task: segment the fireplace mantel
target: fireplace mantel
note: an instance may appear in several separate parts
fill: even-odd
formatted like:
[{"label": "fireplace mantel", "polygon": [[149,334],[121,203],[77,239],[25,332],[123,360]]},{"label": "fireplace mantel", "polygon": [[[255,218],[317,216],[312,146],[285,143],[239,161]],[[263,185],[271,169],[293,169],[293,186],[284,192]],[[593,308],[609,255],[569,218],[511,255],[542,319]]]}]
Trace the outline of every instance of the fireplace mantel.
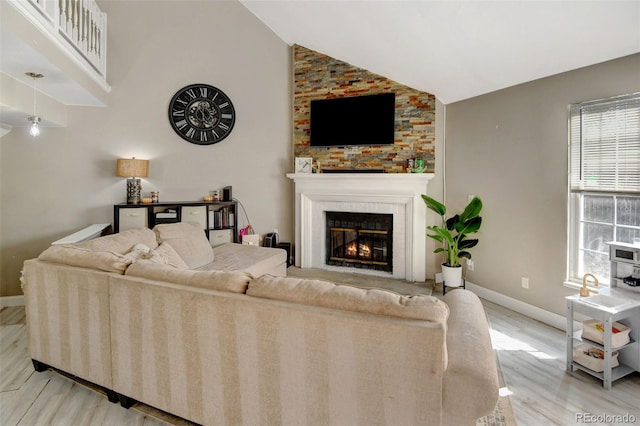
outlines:
[{"label": "fireplace mantel", "polygon": [[316,268],[335,269],[325,264],[323,256],[325,236],[321,229],[324,225],[324,211],[345,211],[379,213],[390,213],[394,215],[394,257],[393,278],[422,282],[426,279],[425,263],[426,259],[426,207],[420,194],[426,194],[429,180],[433,178],[434,174],[390,173],[341,173],[319,174],[292,173],[285,175],[295,182],[295,251],[296,266],[303,268]]},{"label": "fireplace mantel", "polygon": [[346,184],[350,183],[361,184],[365,180],[367,186],[377,182],[390,185],[409,184],[427,185],[428,181],[434,177],[434,173],[350,173],[289,173],[285,175],[289,178],[293,180],[297,183],[305,184],[306,183],[318,183],[329,184],[338,182]]}]

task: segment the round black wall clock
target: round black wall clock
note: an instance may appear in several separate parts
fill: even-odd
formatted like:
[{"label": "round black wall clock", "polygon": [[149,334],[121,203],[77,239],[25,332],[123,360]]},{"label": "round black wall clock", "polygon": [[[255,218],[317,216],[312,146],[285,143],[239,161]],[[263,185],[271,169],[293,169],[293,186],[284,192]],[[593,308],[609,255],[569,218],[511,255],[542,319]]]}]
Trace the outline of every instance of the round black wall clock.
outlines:
[{"label": "round black wall clock", "polygon": [[229,98],[218,88],[204,84],[192,84],[179,90],[170,101],[168,113],[170,123],[178,135],[189,142],[200,145],[210,145],[219,142],[229,135],[235,123],[235,110]]}]

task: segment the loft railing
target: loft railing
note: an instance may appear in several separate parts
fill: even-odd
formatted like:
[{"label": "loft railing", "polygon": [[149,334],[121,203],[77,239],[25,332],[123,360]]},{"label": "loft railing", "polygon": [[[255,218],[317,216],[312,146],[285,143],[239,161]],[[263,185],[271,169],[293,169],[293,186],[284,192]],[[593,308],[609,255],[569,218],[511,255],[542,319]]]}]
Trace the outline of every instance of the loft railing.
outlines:
[{"label": "loft railing", "polygon": [[106,70],[107,16],[100,9],[94,0],[10,0],[22,13],[42,30],[50,35],[65,48],[70,50],[73,56],[82,60],[96,72],[102,80],[106,82]]}]

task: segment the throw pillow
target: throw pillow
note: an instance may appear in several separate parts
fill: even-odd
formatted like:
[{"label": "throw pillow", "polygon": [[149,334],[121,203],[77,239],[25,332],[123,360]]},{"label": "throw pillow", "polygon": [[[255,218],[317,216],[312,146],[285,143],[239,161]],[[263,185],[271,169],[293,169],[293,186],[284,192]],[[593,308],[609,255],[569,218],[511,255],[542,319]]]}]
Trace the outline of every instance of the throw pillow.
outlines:
[{"label": "throw pillow", "polygon": [[153,252],[153,256],[149,258],[150,261],[161,264],[165,264],[180,269],[189,269],[188,265],[184,261],[179,255],[173,247],[166,241],[163,241]]},{"label": "throw pillow", "polygon": [[191,222],[179,222],[181,223],[163,224],[156,225],[153,230],[156,235],[158,243],[168,242],[175,250],[181,259],[187,264],[189,269],[196,269],[212,262],[214,258],[213,250],[210,243],[205,234],[198,224]]},{"label": "throw pillow", "polygon": [[153,253],[152,249],[144,244],[137,244],[132,247],[130,251],[124,255],[125,259],[129,260],[129,263],[133,263],[139,259],[147,259],[151,257]]}]

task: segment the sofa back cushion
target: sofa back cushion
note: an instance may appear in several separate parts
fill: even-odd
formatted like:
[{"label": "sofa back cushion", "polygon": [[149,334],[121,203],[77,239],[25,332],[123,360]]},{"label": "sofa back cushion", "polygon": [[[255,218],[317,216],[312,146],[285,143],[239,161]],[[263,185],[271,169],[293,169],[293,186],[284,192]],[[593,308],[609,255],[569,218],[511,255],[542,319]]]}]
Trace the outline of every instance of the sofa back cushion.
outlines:
[{"label": "sofa back cushion", "polygon": [[278,277],[265,275],[250,281],[247,294],[256,297],[281,300],[308,305],[318,306],[356,312],[430,321],[444,324],[448,319],[449,310],[447,305],[435,297],[423,295],[405,296],[387,290],[377,289],[365,289],[344,285],[338,285],[328,281],[296,278]]},{"label": "sofa back cushion", "polygon": [[198,224],[190,222],[179,222],[181,223],[162,224],[156,225],[153,229],[156,235],[158,243],[168,242],[188,266],[191,269],[196,269],[210,263],[214,260],[214,254],[211,245],[204,232]]},{"label": "sofa back cushion", "polygon": [[244,294],[252,277],[251,275],[244,272],[234,271],[235,272],[215,271],[198,271],[187,269],[176,268],[172,266],[155,263],[151,260],[138,260],[126,269],[126,275],[184,285],[188,286],[228,292]]},{"label": "sofa back cushion", "polygon": [[133,248],[140,244],[153,249],[158,247],[155,234],[149,228],[142,228],[124,231],[120,233],[108,235],[84,242],[49,246],[38,259],[51,262],[118,273],[123,274],[127,267],[139,257],[139,251]]}]

